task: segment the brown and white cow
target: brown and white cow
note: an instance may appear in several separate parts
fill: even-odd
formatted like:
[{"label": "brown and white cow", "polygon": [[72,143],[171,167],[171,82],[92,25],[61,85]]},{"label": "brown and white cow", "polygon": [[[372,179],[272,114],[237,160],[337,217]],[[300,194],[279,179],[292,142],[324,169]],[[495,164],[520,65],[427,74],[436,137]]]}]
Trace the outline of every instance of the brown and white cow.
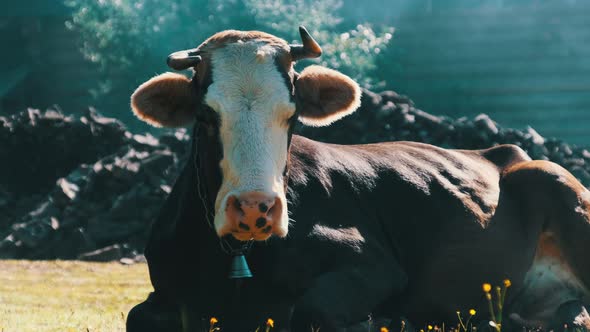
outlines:
[{"label": "brown and white cow", "polygon": [[[132,109],[138,117],[156,126],[178,127],[195,122],[192,154],[152,229],[146,253],[155,292],[128,314],[127,331],[197,331],[207,325],[207,317],[219,317],[225,331],[253,331],[271,316],[279,331],[309,331],[312,326],[328,331],[368,331],[368,316],[390,322],[396,331],[401,316],[418,325],[428,322],[455,322],[455,310],[479,306],[486,312],[480,284],[510,278],[513,284],[505,311],[519,324],[559,326],[555,313],[573,308],[574,317],[589,300],[590,272],[590,192],[562,167],[546,161],[532,161],[519,147],[506,145],[475,151],[449,150],[409,141],[347,146],[317,142],[291,134],[296,120],[310,126],[325,126],[353,112],[360,104],[360,90],[356,83],[341,73],[319,66],[309,66],[299,74],[292,67],[296,60],[321,55],[321,49],[304,28],[300,28],[303,45],[291,45],[272,35],[255,31],[225,31],[212,36],[195,49],[173,53],[167,63],[176,70],[194,69],[193,78],[165,72],[141,85],[132,96]],[[252,239],[247,256],[255,277],[237,282],[226,278],[231,258],[227,250]]]}]

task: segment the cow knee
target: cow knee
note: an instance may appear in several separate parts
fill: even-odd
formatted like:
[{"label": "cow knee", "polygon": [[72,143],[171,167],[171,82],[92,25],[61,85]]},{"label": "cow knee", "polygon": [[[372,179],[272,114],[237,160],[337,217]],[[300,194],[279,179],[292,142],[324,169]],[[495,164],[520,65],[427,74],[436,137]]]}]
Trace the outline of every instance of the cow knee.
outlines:
[{"label": "cow knee", "polygon": [[132,308],[127,316],[126,325],[126,332],[150,332],[181,331],[182,327],[179,313],[176,307],[158,303],[151,295],[148,299]]}]

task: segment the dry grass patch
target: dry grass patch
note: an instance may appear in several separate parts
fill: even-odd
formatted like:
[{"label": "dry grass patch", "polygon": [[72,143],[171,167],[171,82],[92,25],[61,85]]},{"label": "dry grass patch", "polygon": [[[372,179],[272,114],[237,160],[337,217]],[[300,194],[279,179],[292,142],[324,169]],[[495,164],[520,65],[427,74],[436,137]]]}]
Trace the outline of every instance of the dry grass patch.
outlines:
[{"label": "dry grass patch", "polygon": [[0,261],[0,331],[8,332],[45,331],[124,331],[126,314],[132,306],[143,300],[152,289],[146,264],[138,264],[127,266],[116,263],[94,263],[71,261]]}]

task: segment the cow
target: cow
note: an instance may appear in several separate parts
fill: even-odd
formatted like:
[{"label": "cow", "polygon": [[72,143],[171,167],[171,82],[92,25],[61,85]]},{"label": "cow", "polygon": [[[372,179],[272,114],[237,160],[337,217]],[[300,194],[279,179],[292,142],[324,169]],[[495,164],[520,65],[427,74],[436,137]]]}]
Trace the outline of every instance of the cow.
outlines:
[{"label": "cow", "polygon": [[[175,70],[193,69],[192,79],[177,73],[163,73],[140,85],[131,97],[131,108],[138,118],[158,127],[194,126],[191,154],[151,230],[145,254],[154,291],[128,313],[127,331],[199,331],[208,328],[208,317],[216,317],[223,331],[253,331],[271,317],[276,331],[367,331],[385,324],[398,331],[400,320],[419,327],[430,322],[456,323],[456,311],[478,306],[482,321],[487,307],[481,288],[483,282],[501,283],[506,277],[512,281],[505,307],[505,331],[511,322],[552,328],[564,322],[556,320],[556,313],[570,310],[579,322],[590,295],[590,192],[565,169],[549,161],[533,160],[516,145],[501,145],[482,150],[452,150],[415,142],[389,142],[361,145],[341,145],[318,142],[293,134],[297,120],[307,126],[326,126],[354,112],[360,104],[361,89],[350,77],[329,68],[311,64],[299,73],[292,67],[297,60],[321,56],[322,49],[304,28],[300,26],[301,44],[291,44],[273,35],[256,31],[224,31],[213,35],[196,48],[172,53],[167,64]],[[254,277],[234,280],[227,277],[235,254],[244,253]]]}]

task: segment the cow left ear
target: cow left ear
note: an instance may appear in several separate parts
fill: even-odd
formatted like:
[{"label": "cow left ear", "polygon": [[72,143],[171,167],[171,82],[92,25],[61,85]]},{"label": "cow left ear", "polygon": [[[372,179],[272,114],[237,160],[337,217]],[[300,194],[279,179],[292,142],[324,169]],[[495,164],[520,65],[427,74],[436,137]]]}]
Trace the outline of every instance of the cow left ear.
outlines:
[{"label": "cow left ear", "polygon": [[310,126],[326,126],[352,113],[360,106],[361,90],[357,83],[347,76],[334,70],[320,66],[312,65],[303,70],[295,83],[295,92],[297,104],[299,111],[299,120],[303,123]]},{"label": "cow left ear", "polygon": [[152,78],[139,86],[131,96],[131,107],[135,115],[140,119],[156,127],[178,127],[185,126],[195,120],[198,101],[192,81],[182,75],[168,72]]}]

